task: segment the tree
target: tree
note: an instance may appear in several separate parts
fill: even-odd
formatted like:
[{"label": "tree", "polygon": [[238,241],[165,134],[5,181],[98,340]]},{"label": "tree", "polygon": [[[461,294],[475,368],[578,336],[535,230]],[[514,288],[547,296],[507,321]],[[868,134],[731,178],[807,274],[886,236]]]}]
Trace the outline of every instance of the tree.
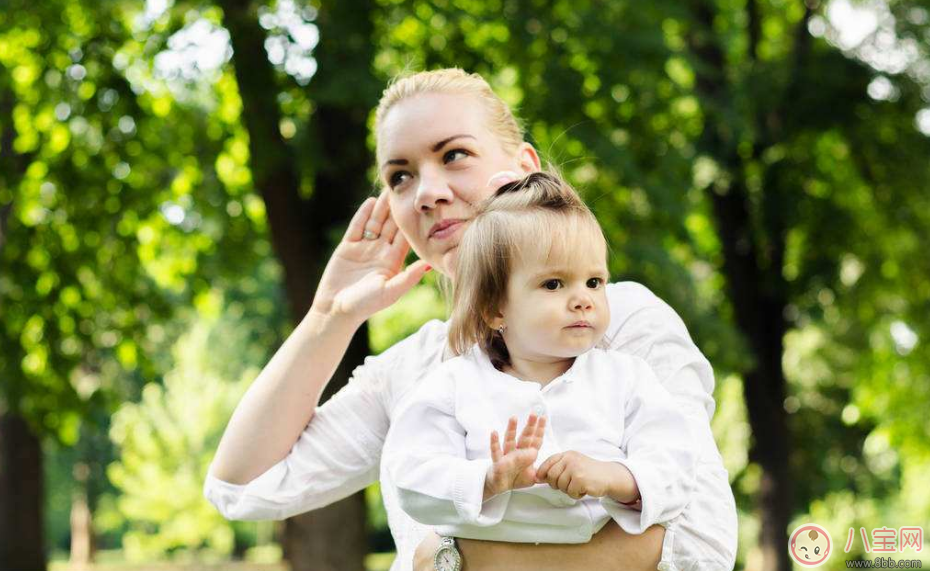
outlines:
[{"label": "tree", "polygon": [[[213,166],[223,154],[227,126],[222,115],[210,118],[196,105],[172,107],[171,97],[152,88],[142,45],[131,38],[134,12],[121,2],[24,4],[16,2],[3,11],[0,38],[0,121],[2,152],[0,206],[3,222],[0,285],[0,373],[5,381],[0,388],[4,409],[0,432],[4,459],[0,469],[0,517],[0,558],[19,569],[43,569],[45,558],[42,535],[42,437],[56,438],[62,444],[75,444],[81,424],[114,410],[119,402],[136,399],[142,379],[158,378],[156,341],[151,328],[163,327],[173,310],[206,289],[215,269],[238,273],[262,252],[252,246],[260,213],[241,206],[248,193],[230,199]],[[73,372],[80,371],[90,383],[78,384]],[[163,117],[170,112],[177,123],[167,128]],[[240,205],[237,211],[227,207],[227,200]]]},{"label": "tree", "polygon": [[[117,504],[118,513],[130,525],[123,537],[126,560],[143,562],[160,560],[166,553],[187,554],[208,552],[215,556],[229,556],[235,547],[233,523],[227,521],[202,498],[202,491],[209,464],[228,418],[258,370],[256,363],[247,363],[244,358],[250,351],[248,345],[255,330],[273,325],[267,319],[244,319],[233,312],[220,291],[216,291],[190,316],[191,328],[173,346],[175,368],[166,375],[163,383],[149,383],[144,387],[141,401],[123,404],[113,416],[110,434],[120,451],[118,460],[107,467],[107,477],[121,492]],[[274,295],[268,288],[261,288],[264,295]]]},{"label": "tree", "polygon": [[[292,148],[281,134],[282,114],[278,105],[278,79],[265,51],[266,34],[258,22],[258,4],[249,0],[223,0],[224,22],[231,35],[234,67],[244,107],[244,122],[249,135],[250,164],[255,184],[264,199],[274,248],[284,270],[284,281],[294,323],[300,321],[309,309],[315,287],[332,250],[339,226],[347,221],[369,187],[365,174],[372,162],[366,143],[368,114],[376,100],[377,92],[369,71],[373,57],[368,3],[322,3],[316,21],[322,41],[314,56],[319,66],[307,89],[316,106],[305,127],[310,149]],[[329,507],[288,519],[284,536],[284,553],[294,569],[362,569],[366,548],[364,496],[360,493]],[[344,385],[352,369],[368,354],[367,327],[360,328],[323,396],[323,401]],[[308,170],[313,176],[306,175],[307,197],[302,197],[302,174]],[[316,151],[312,156],[301,156],[308,150]],[[302,170],[299,159],[308,162]]]}]

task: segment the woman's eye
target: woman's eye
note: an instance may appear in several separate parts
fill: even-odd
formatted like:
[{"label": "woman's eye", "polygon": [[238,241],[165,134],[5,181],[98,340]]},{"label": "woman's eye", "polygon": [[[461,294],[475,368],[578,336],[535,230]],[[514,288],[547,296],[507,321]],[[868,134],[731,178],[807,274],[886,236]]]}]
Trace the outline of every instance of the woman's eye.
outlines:
[{"label": "woman's eye", "polygon": [[559,289],[562,285],[561,280],[555,279],[551,279],[546,281],[542,284],[545,289],[552,291]]},{"label": "woman's eye", "polygon": [[411,176],[405,171],[396,171],[390,175],[389,180],[389,184],[390,188],[394,188],[402,183],[407,179],[403,178]]},{"label": "woman's eye", "polygon": [[444,154],[443,159],[444,163],[452,162],[458,159],[460,154],[463,157],[468,156],[468,153],[462,149],[455,149],[451,150]]},{"label": "woman's eye", "polygon": [[597,289],[603,282],[604,281],[600,278],[592,278],[587,281],[587,286],[591,289]]}]

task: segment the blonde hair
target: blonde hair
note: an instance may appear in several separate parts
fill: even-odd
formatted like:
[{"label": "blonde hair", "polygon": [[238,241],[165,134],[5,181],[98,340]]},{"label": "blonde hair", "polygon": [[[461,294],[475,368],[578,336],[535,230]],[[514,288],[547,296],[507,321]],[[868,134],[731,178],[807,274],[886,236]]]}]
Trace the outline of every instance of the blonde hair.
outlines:
[{"label": "blonde hair", "polygon": [[491,132],[495,134],[503,149],[513,154],[524,140],[524,131],[509,106],[497,96],[483,77],[476,73],[469,74],[459,68],[447,68],[438,70],[418,72],[411,75],[395,77],[384,91],[377,107],[375,119],[375,135],[380,137],[381,127],[387,114],[394,105],[406,99],[420,94],[433,93],[458,94],[470,94],[476,96],[486,112],[487,124]]},{"label": "blonde hair", "polygon": [[477,214],[470,223],[458,247],[456,270],[453,283],[453,299],[448,336],[448,342],[453,354],[460,355],[476,344],[487,353],[495,367],[499,369],[510,362],[509,352],[500,333],[492,329],[490,323],[506,301],[508,284],[514,269],[514,262],[536,255],[551,259],[554,253],[569,257],[574,248],[576,252],[581,238],[606,244],[602,230],[593,214],[570,185],[554,173],[534,172],[523,179],[503,186],[480,206]]}]

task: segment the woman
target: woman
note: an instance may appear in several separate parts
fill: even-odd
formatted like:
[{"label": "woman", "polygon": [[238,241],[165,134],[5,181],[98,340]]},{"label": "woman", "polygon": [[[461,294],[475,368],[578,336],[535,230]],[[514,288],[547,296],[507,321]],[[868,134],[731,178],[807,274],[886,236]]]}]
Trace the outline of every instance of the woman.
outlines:
[{"label": "woman", "polygon": [[[355,330],[374,312],[390,306],[432,267],[449,276],[455,273],[456,248],[476,205],[508,179],[540,170],[540,157],[524,137],[509,108],[493,93],[482,78],[456,70],[438,70],[402,78],[387,89],[376,112],[377,159],[384,192],[362,204],[323,273],[312,308],[247,391],[225,431],[205,484],[205,495],[229,519],[281,519],[334,502],[378,480],[381,451],[392,415],[405,393],[443,361],[447,324],[432,320],[408,338],[357,368],[350,383],[319,409],[318,398],[339,363]],[[654,526],[641,535],[630,535],[609,523],[588,543],[577,545],[524,545],[462,540],[457,544],[470,571],[494,569],[615,569],[621,561],[625,569],[669,569],[677,533],[702,539],[707,553],[693,568],[730,569],[735,558],[736,516],[732,493],[708,424],[714,410],[712,370],[671,308],[638,283],[608,285],[611,320],[607,335],[612,347],[644,357],[684,413],[697,446],[696,486],[700,490],[677,522],[666,528]],[[430,569],[441,539],[400,511],[393,482],[381,471],[382,493],[398,552],[393,569],[409,569],[414,556],[417,569]],[[402,263],[411,245],[421,260],[405,268]]]}]

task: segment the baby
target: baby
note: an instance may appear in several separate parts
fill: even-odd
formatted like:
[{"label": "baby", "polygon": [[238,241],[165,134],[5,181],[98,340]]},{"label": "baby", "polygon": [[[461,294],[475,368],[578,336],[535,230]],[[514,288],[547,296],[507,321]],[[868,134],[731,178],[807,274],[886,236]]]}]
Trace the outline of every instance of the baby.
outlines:
[{"label": "baby", "polygon": [[[585,543],[611,519],[632,535],[677,517],[687,505],[693,485],[694,449],[685,419],[643,359],[609,349],[603,339],[610,317],[605,287],[607,280],[607,243],[594,216],[570,186],[552,174],[536,173],[505,185],[478,210],[459,246],[448,342],[453,356],[406,395],[387,437],[383,459],[396,484],[402,508],[418,522],[435,526],[438,533],[452,537],[515,542]],[[518,436],[517,418],[528,418]],[[495,428],[506,426],[502,440]]]}]

